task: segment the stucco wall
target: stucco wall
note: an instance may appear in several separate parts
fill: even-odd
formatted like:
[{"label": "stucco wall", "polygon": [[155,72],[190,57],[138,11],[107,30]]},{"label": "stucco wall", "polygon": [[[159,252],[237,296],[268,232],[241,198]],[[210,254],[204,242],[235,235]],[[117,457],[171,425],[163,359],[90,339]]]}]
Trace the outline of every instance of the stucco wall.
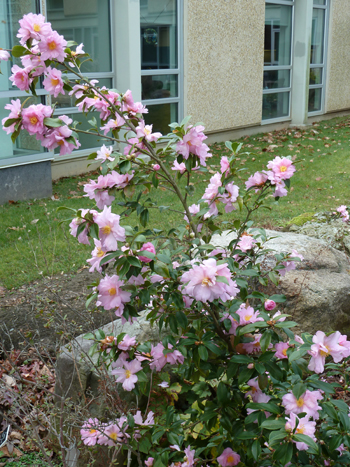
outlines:
[{"label": "stucco wall", "polygon": [[350,0],[332,0],[330,16],[328,48],[328,70],[326,100],[326,112],[350,108],[350,35],[349,31],[350,19]]},{"label": "stucco wall", "polygon": [[264,37],[265,0],[186,0],[185,5],[185,114],[193,115],[193,122],[200,121],[205,123],[207,131],[214,131],[261,123]]}]

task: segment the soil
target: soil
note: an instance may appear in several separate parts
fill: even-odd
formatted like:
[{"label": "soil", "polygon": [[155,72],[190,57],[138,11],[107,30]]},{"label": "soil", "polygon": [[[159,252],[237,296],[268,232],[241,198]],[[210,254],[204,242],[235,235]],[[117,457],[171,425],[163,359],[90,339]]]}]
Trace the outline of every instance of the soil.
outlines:
[{"label": "soil", "polygon": [[93,305],[86,309],[86,298],[90,291],[88,287],[100,275],[89,273],[87,267],[84,267],[75,274],[64,274],[40,280],[23,286],[19,289],[9,291],[4,288],[0,287],[0,349],[3,345],[7,350],[20,349],[28,345],[34,346],[54,353],[60,346],[69,342],[72,338],[85,332],[89,332],[115,319],[114,314],[106,311],[102,312],[94,309]]}]

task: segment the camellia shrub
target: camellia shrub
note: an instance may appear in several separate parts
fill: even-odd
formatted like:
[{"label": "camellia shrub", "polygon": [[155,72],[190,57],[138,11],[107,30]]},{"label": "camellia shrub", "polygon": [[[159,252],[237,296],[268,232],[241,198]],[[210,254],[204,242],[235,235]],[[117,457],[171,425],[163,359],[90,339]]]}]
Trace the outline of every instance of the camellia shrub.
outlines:
[{"label": "camellia shrub", "polygon": [[[92,350],[107,367],[115,380],[116,387],[134,394],[135,404],[113,419],[88,418],[81,426],[81,439],[86,446],[104,445],[125,452],[131,465],[160,467],[165,466],[338,466],[350,464],[350,421],[348,404],[335,398],[336,383],[327,382],[327,374],[349,381],[347,360],[350,354],[350,342],[339,332],[295,335],[292,330],[297,325],[277,309],[286,297],[263,292],[304,258],[295,251],[276,255],[264,246],[267,239],[264,229],[253,228],[252,213],[265,206],[267,197],[285,197],[296,168],[291,159],[276,157],[267,164],[267,169],[250,176],[240,189],[236,184],[238,173],[234,159],[243,147],[237,143],[225,143],[231,154],[221,158],[219,171],[212,176],[206,190],[198,196],[190,179],[195,171],[208,175],[206,163],[211,156],[201,124],[190,124],[188,119],[170,125],[171,132],[163,137],[143,121],[147,110],[140,102],[134,102],[131,91],[122,92],[99,86],[97,81],[85,78],[80,66],[89,58],[81,45],[65,41],[41,15],[28,14],[20,20],[19,45],[12,48],[12,56],[20,59],[22,66],[13,65],[10,80],[20,89],[33,93],[40,77],[44,88],[53,96],[67,93],[74,99],[80,112],[100,114],[101,126],[92,116],[89,133],[99,136],[106,143],[88,158],[100,162],[101,176],[85,185],[86,196],[95,201],[96,209],[79,209],[70,225],[71,233],[79,242],[91,245],[90,271],[98,271],[102,276],[93,286],[88,301],[105,310],[111,310],[124,322],[134,323],[141,314],[159,331],[159,342],[138,342],[136,338],[123,333],[116,337],[98,331],[87,336],[95,341]],[[23,104],[18,99],[5,106],[11,112],[1,123],[14,142],[22,130],[34,135],[48,151],[60,147],[60,154],[67,154],[80,147],[77,123],[67,116],[54,117],[54,106]],[[150,213],[162,212],[172,207],[158,205],[149,192],[160,188],[172,191],[181,205],[178,226],[166,232],[152,227]],[[231,234],[231,241],[223,248],[212,244],[213,234],[220,234],[222,227]],[[228,222],[217,223],[222,210],[230,214]],[[137,219],[137,226],[127,225],[131,214]],[[245,212],[244,221],[238,220],[235,211]],[[10,59],[9,51],[1,51],[2,60]],[[345,218],[346,208],[342,206],[338,214]],[[122,214],[115,214],[112,209],[117,205]],[[275,262],[264,261],[273,254]]]}]

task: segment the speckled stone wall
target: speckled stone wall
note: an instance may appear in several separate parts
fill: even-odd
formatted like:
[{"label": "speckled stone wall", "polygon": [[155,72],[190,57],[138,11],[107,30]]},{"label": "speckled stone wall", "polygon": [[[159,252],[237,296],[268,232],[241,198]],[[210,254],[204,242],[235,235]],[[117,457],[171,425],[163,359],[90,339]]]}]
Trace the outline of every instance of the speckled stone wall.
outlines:
[{"label": "speckled stone wall", "polygon": [[193,122],[200,121],[205,123],[207,131],[217,131],[247,125],[257,124],[261,123],[262,103],[264,36],[265,0],[186,0],[185,5],[185,114],[193,115]]},{"label": "speckled stone wall", "polygon": [[350,35],[349,31],[350,19],[350,0],[332,0],[330,6],[331,10],[330,15],[328,46],[328,62],[327,64],[328,72],[326,88],[326,111],[328,112],[350,108]]}]

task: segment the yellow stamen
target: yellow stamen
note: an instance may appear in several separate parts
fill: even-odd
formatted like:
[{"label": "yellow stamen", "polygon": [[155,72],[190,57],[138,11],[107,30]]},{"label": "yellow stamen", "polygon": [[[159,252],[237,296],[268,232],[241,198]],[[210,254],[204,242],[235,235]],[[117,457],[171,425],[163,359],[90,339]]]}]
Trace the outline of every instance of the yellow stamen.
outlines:
[{"label": "yellow stamen", "polygon": [[55,50],[57,46],[57,44],[53,41],[52,41],[48,43],[48,46],[50,50]]},{"label": "yellow stamen", "polygon": [[287,349],[283,349],[282,352],[283,355],[286,356],[287,356]]},{"label": "yellow stamen", "polygon": [[234,462],[234,457],[231,455],[227,457],[226,462]]},{"label": "yellow stamen", "polygon": [[146,135],[150,135],[151,134],[151,130],[147,128],[146,129],[145,127],[144,132]]},{"label": "yellow stamen", "polygon": [[287,169],[287,167],[285,166],[281,166],[280,169],[281,172],[285,172]]},{"label": "yellow stamen", "polygon": [[98,431],[94,429],[90,429],[89,432],[91,434],[93,434],[97,432]]},{"label": "yellow stamen", "polygon": [[300,397],[297,401],[297,405],[298,407],[302,407],[304,404],[304,399]]},{"label": "yellow stamen", "polygon": [[321,349],[320,354],[322,357],[326,357],[330,354],[330,350],[329,346],[324,346],[326,347],[328,352],[326,352],[322,350]]},{"label": "yellow stamen", "polygon": [[244,318],[245,321],[249,321],[252,317],[252,315],[246,315]]},{"label": "yellow stamen", "polygon": [[102,233],[106,235],[109,235],[111,232],[111,227],[107,225],[108,226],[104,226],[102,229]]},{"label": "yellow stamen", "polygon": [[108,288],[108,292],[110,296],[116,295],[116,289],[117,288],[113,287],[109,289]]},{"label": "yellow stamen", "polygon": [[204,278],[202,281],[202,285],[205,286],[211,286],[212,284],[212,282],[210,278]]},{"label": "yellow stamen", "polygon": [[115,441],[117,440],[117,433],[113,432],[114,433],[109,434],[109,437]]},{"label": "yellow stamen", "polygon": [[37,117],[33,116],[34,117],[30,117],[30,119],[29,119],[31,123],[32,124],[34,125],[38,123],[38,121]]},{"label": "yellow stamen", "polygon": [[126,370],[125,373],[126,379],[130,378],[130,377],[132,374],[130,370]]},{"label": "yellow stamen", "polygon": [[296,430],[296,433],[299,434],[303,434],[305,430],[305,429],[304,425],[299,425]]},{"label": "yellow stamen", "polygon": [[33,29],[34,31],[38,33],[39,32],[41,31],[40,25],[36,24],[34,24]]},{"label": "yellow stamen", "polygon": [[103,252],[102,250],[99,246],[97,249],[98,251],[97,250],[97,255],[95,256],[99,257],[103,257],[105,254],[104,250]]},{"label": "yellow stamen", "polygon": [[51,83],[53,86],[57,86],[59,83],[59,79],[51,79]]}]

